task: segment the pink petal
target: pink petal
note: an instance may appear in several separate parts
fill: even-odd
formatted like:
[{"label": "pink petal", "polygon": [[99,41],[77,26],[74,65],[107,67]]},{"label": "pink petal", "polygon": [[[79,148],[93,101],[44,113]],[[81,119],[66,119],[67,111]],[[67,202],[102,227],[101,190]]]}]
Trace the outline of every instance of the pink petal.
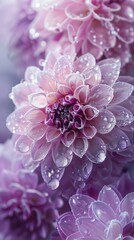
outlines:
[{"label": "pink petal", "polygon": [[116,119],[112,112],[111,112],[108,110],[102,110],[97,117],[93,119],[90,123],[91,125],[95,126],[96,130],[97,128],[98,133],[102,134],[106,134],[108,133],[115,127],[116,123]]},{"label": "pink petal", "polygon": [[77,89],[75,89],[74,93],[74,97],[82,104],[86,103],[88,99],[90,93],[89,88],[89,86],[88,85],[85,85],[77,87]]},{"label": "pink petal", "polygon": [[130,145],[130,141],[128,137],[123,131],[116,127],[116,129],[115,127],[112,131],[107,134],[103,135],[103,138],[106,143],[109,150],[110,151],[114,151],[119,152],[123,151]]},{"label": "pink petal", "polygon": [[75,194],[77,195],[73,195],[70,199],[69,202],[71,209],[71,210],[73,214],[76,219],[82,217],[88,217],[88,210],[91,204],[91,203],[95,201],[94,199],[86,195],[80,194]]},{"label": "pink petal", "polygon": [[74,64],[74,66],[76,73],[78,70],[81,74],[85,69],[90,69],[94,67],[96,64],[96,62],[94,56],[89,53],[88,53],[84,55],[83,55],[76,60]]},{"label": "pink petal", "polygon": [[27,111],[25,115],[26,122],[27,121],[29,121],[35,123],[40,123],[44,121],[46,117],[43,111],[42,111],[38,109],[32,109],[28,111]]},{"label": "pink petal", "polygon": [[110,86],[111,86],[115,83],[119,76],[121,65],[120,61],[118,59],[114,59],[110,58],[111,59],[102,60],[99,64],[101,70],[102,78],[101,83],[106,84]]},{"label": "pink petal", "polygon": [[61,30],[62,26],[64,23],[67,17],[66,16],[63,10],[61,9],[55,9],[48,11],[45,19],[45,28],[50,31]]},{"label": "pink petal", "polygon": [[74,73],[70,74],[66,80],[67,85],[71,88],[72,92],[73,91],[78,87],[81,85],[83,85],[84,81],[83,77],[79,74],[77,73]]},{"label": "pink petal", "polygon": [[65,10],[65,12],[68,17],[69,18],[75,20],[77,20],[82,21],[87,19],[91,16],[92,12],[89,10],[87,6],[83,4],[77,3],[77,5],[74,3],[70,4]]},{"label": "pink petal", "polygon": [[47,101],[48,104],[51,105],[55,103],[58,99],[59,95],[57,92],[50,92],[52,93],[48,93],[46,97]]},{"label": "pink petal", "polygon": [[106,156],[106,146],[102,139],[96,136],[91,140],[89,140],[89,145],[88,149],[86,153],[87,158],[92,162],[95,163],[101,163],[105,160]]},{"label": "pink petal", "polygon": [[84,156],[88,148],[88,141],[85,137],[81,138],[83,137],[77,137],[73,143],[72,148],[73,151],[75,155],[79,156],[81,158]]},{"label": "pink petal", "polygon": [[102,108],[108,105],[111,101],[113,97],[113,89],[111,87],[104,84],[100,84],[94,87],[90,90],[90,95],[89,104],[91,104],[94,108],[95,106],[98,110],[98,108]]},{"label": "pink petal", "polygon": [[78,230],[78,228],[75,222],[75,218],[74,218],[72,213],[66,213],[62,215],[61,215],[59,219],[58,218],[57,226],[58,224],[58,229],[60,229],[60,232],[61,230],[64,235],[65,233],[65,236],[68,236],[72,234],[73,233],[77,232]]},{"label": "pink petal", "polygon": [[51,154],[48,154],[45,159],[45,160],[41,162],[41,172],[43,179],[52,190],[54,190],[59,187],[59,182],[62,177],[64,173],[64,168],[58,168],[54,163],[52,159],[52,158]]},{"label": "pink petal", "polygon": [[99,66],[97,65],[95,66],[91,69],[88,68],[83,71],[83,74],[85,78],[85,83],[89,85],[94,86],[98,85],[101,81],[101,71]]},{"label": "pink petal", "polygon": [[69,94],[71,91],[69,87],[63,84],[59,84],[58,83],[57,88],[60,93],[60,94],[65,95]]},{"label": "pink petal", "polygon": [[51,147],[51,143],[48,143],[45,138],[43,138],[41,139],[36,142],[35,143],[32,147],[31,149],[31,153],[33,161],[40,161],[44,159],[47,155],[49,152]]},{"label": "pink petal", "polygon": [[96,117],[97,115],[98,117],[99,111],[99,110],[89,105],[85,105],[85,107],[84,105],[82,109],[86,119],[89,121]]},{"label": "pink petal", "polygon": [[39,87],[41,87],[45,92],[46,93],[52,92],[56,91],[56,83],[54,78],[51,74],[50,72],[40,72],[38,78],[38,83]]},{"label": "pink petal", "polygon": [[37,125],[33,125],[29,130],[27,134],[29,137],[35,141],[36,141],[42,138],[45,134],[46,130],[46,126],[43,124],[35,124]]},{"label": "pink petal", "polygon": [[57,57],[55,53],[50,52],[50,53],[47,54],[44,65],[44,70],[47,72],[53,73],[53,69],[55,64],[57,60]]},{"label": "pink petal", "polygon": [[46,95],[43,93],[37,93],[29,95],[29,100],[32,106],[39,108],[43,108],[46,107],[47,103]]},{"label": "pink petal", "polygon": [[88,139],[91,139],[96,135],[97,131],[95,127],[93,126],[85,126],[83,130],[82,131],[83,135]]},{"label": "pink petal", "polygon": [[106,234],[106,239],[111,240],[117,239],[121,239],[123,234],[123,229],[119,221],[115,220],[112,220],[109,224],[105,232]]},{"label": "pink petal", "polygon": [[34,83],[32,84],[37,83],[38,73],[39,75],[40,69],[36,67],[31,66],[27,68],[25,74],[25,81],[30,83]]},{"label": "pink petal", "polygon": [[107,224],[107,222],[113,219],[115,219],[115,214],[113,210],[110,206],[105,203],[100,201],[95,201],[97,202],[93,202],[92,205],[92,209],[93,213],[95,216],[95,218],[105,224]]},{"label": "pink petal", "polygon": [[125,43],[129,44],[133,42],[134,40],[134,28],[133,23],[127,22],[128,21],[123,21],[119,20],[121,21],[114,21],[114,27],[117,35],[119,39]]},{"label": "pink petal", "polygon": [[120,203],[120,199],[116,192],[109,186],[104,186],[100,192],[99,195],[98,199],[103,202],[110,206],[113,210],[115,212],[117,208]]},{"label": "pink petal", "polygon": [[22,153],[26,153],[30,150],[32,142],[32,140],[26,136],[23,135],[19,137],[16,142],[15,145],[16,150],[17,150]]},{"label": "pink petal", "polygon": [[54,69],[54,73],[57,80],[57,82],[62,84],[66,83],[65,81],[68,75],[71,74],[72,70],[72,67],[68,58],[64,56],[63,56],[59,58],[55,64]]},{"label": "pink petal", "polygon": [[63,144],[67,147],[70,147],[74,141],[77,135],[75,131],[71,130],[69,132],[65,132],[61,140]]},{"label": "pink petal", "polygon": [[82,238],[81,239],[82,235],[80,232],[76,232],[72,234],[67,237],[66,240],[77,240],[75,239],[82,240],[89,240],[89,237],[88,239]]},{"label": "pink petal", "polygon": [[57,128],[50,126],[51,127],[47,127],[46,134],[46,138],[47,142],[51,142],[58,138],[61,134],[60,130],[57,129]]},{"label": "pink petal", "polygon": [[134,116],[133,115],[130,111],[125,108],[121,106],[117,105],[118,106],[114,106],[109,108],[110,110],[114,115],[116,119],[116,125],[119,126],[124,126],[128,125],[134,120]]},{"label": "pink petal", "polygon": [[73,153],[71,149],[66,147],[62,142],[57,142],[52,148],[52,154],[53,160],[56,166],[59,167],[63,167],[63,168],[68,166],[71,162],[73,157]]},{"label": "pink petal", "polygon": [[108,49],[114,47],[116,42],[116,38],[113,34],[113,27],[110,22],[108,23],[107,22],[107,26],[109,24],[109,26],[107,27],[99,21],[95,20],[93,20],[89,27],[88,32],[88,36],[87,36],[90,41],[92,44],[98,46],[96,47],[100,47],[104,49]]},{"label": "pink petal", "polygon": [[126,82],[119,82],[115,83],[113,87],[114,91],[114,96],[111,102],[111,104],[118,104],[126,100],[132,93],[134,89],[134,87],[130,84]]}]

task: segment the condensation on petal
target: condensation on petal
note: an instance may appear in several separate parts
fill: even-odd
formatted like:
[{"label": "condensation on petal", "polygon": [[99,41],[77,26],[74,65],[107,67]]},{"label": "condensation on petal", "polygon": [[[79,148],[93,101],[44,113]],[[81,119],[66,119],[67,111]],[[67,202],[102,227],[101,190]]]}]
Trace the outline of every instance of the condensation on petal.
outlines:
[{"label": "condensation on petal", "polygon": [[88,19],[92,13],[87,7],[87,6],[83,4],[77,3],[77,5],[74,3],[70,4],[65,10],[66,15],[70,18],[70,19],[82,21]]},{"label": "condensation on petal", "polygon": [[121,106],[117,105],[118,106],[114,106],[108,109],[114,114],[114,115],[116,119],[116,125],[120,127],[123,126],[129,125],[134,119],[134,117],[132,113],[127,109]]},{"label": "condensation on petal", "polygon": [[76,73],[78,70],[81,74],[85,69],[90,69],[94,67],[96,64],[96,62],[94,56],[89,53],[88,53],[86,54],[85,54],[77,59],[74,64],[74,66]]},{"label": "condensation on petal", "polygon": [[73,157],[73,153],[71,149],[66,147],[62,142],[57,142],[52,148],[52,155],[54,162],[57,167],[62,167],[60,168],[64,167],[63,168],[68,166],[71,162]]},{"label": "condensation on petal", "polygon": [[49,31],[53,31],[58,30],[59,32],[62,28],[62,24],[63,25],[67,17],[66,16],[63,10],[61,9],[53,9],[47,12],[49,13],[46,14],[45,21],[45,28]]},{"label": "condensation on petal", "polygon": [[89,121],[91,120],[97,116],[98,116],[99,112],[100,111],[96,108],[89,105],[85,105],[85,107],[84,105],[82,109],[86,119]]},{"label": "condensation on petal", "polygon": [[47,155],[49,152],[51,147],[51,143],[48,143],[45,138],[43,138],[35,142],[31,149],[31,153],[33,161],[40,161],[44,159]]},{"label": "condensation on petal", "polygon": [[93,126],[85,126],[82,131],[83,135],[88,139],[92,139],[96,134],[97,133],[97,129]]},{"label": "condensation on petal", "polygon": [[22,153],[26,153],[29,152],[30,148],[31,148],[32,140],[26,136],[23,135],[19,137],[16,142],[15,145],[16,150],[17,150]]},{"label": "condensation on petal", "polygon": [[88,151],[87,149],[86,155],[89,160],[94,163],[101,163],[105,160],[106,156],[106,146],[102,139],[96,136],[93,139],[89,140],[89,144]]},{"label": "condensation on petal", "polygon": [[107,134],[103,135],[103,138],[105,142],[107,145],[109,151],[113,151],[120,152],[124,151],[129,145],[130,147],[130,140],[126,134],[120,129],[116,127],[112,131]]},{"label": "condensation on petal", "polygon": [[66,80],[67,85],[71,88],[72,92],[73,91],[78,87],[81,85],[83,85],[84,81],[83,77],[79,74],[77,73],[74,73],[70,74]]},{"label": "condensation on petal", "polygon": [[130,23],[126,21],[114,21],[114,28],[117,35],[119,39],[125,43],[129,44],[133,42],[134,40],[134,28],[133,23]]},{"label": "condensation on petal", "polygon": [[55,64],[54,69],[54,73],[58,83],[64,84],[66,81],[67,76],[70,74],[71,74],[72,70],[72,67],[70,62],[68,58],[64,56],[63,56],[59,58]]},{"label": "condensation on petal", "polygon": [[108,110],[102,110],[97,117],[93,119],[90,123],[91,125],[95,126],[96,130],[97,128],[98,133],[103,134],[107,134],[109,132],[115,127],[116,123],[116,119],[112,112],[111,112]]},{"label": "condensation on petal", "polygon": [[40,123],[45,120],[45,116],[44,112],[38,109],[32,109],[28,111],[27,111],[25,115],[25,116],[26,121],[29,121],[35,123]]},{"label": "condensation on petal", "polygon": [[74,216],[76,219],[82,217],[88,217],[88,211],[90,206],[93,201],[94,203],[94,199],[86,195],[79,194],[75,194],[77,195],[74,195],[70,198],[69,203]]},{"label": "condensation on petal", "polygon": [[33,94],[29,95],[29,102],[30,102],[32,106],[39,108],[43,108],[46,107],[47,103],[47,99],[45,94],[43,93],[36,93],[38,94]]},{"label": "condensation on petal", "polygon": [[26,81],[34,84],[35,83],[37,83],[37,78],[40,71],[40,69],[36,67],[31,66],[27,68],[25,74],[25,79]]},{"label": "condensation on petal", "polygon": [[134,86],[133,86],[130,84],[126,82],[118,82],[116,83],[115,83],[113,87],[114,91],[114,96],[111,102],[111,104],[118,104],[126,100],[132,93],[134,89]]},{"label": "condensation on petal", "polygon": [[60,216],[60,218],[58,220],[57,225],[59,226],[57,226],[61,233],[62,232],[64,235],[65,236],[69,236],[74,233],[77,232],[78,232],[78,228],[76,224],[75,219],[72,213],[71,212],[67,212],[69,213],[66,213]]},{"label": "condensation on petal", "polygon": [[99,64],[101,70],[102,78],[101,83],[106,84],[110,86],[111,86],[115,83],[119,76],[121,64],[119,60],[118,59],[114,59],[110,58],[112,59],[108,59],[102,60]]},{"label": "condensation on petal", "polygon": [[94,107],[98,108],[102,108],[106,106],[112,101],[113,95],[113,89],[111,87],[104,84],[100,84],[94,87],[90,90],[90,95],[89,104],[90,104]]},{"label": "condensation on petal", "polygon": [[40,87],[46,92],[44,93],[54,92],[56,89],[56,83],[54,78],[51,74],[50,72],[46,72],[42,71],[44,72],[40,72],[38,76],[38,83],[39,87]]},{"label": "condensation on petal", "polygon": [[77,137],[73,143],[72,145],[72,149],[75,155],[79,156],[81,158],[84,156],[88,148],[88,141],[85,137],[81,138],[83,137]]},{"label": "condensation on petal", "polygon": [[28,131],[27,134],[29,137],[35,141],[36,141],[42,138],[45,134],[46,130],[46,126],[45,125],[40,123],[40,124],[33,125]]},{"label": "condensation on petal", "polygon": [[45,159],[46,160],[42,161],[41,166],[41,172],[43,179],[52,190],[54,190],[59,187],[59,184],[60,180],[62,177],[64,173],[64,168],[59,168],[54,164],[51,154],[48,154]]},{"label": "condensation on petal", "polygon": [[91,69],[88,68],[83,71],[83,75],[85,79],[85,83],[89,85],[94,86],[98,85],[101,81],[101,70],[99,66],[97,65],[95,66]]},{"label": "condensation on petal", "polygon": [[100,192],[99,195],[98,199],[103,202],[110,206],[113,210],[115,212],[120,203],[120,200],[119,195],[120,197],[119,193],[117,196],[117,191],[115,192],[113,188],[109,186],[104,186]]},{"label": "condensation on petal", "polygon": [[89,86],[87,85],[82,85],[84,86],[79,86],[79,87],[75,89],[74,93],[74,97],[82,104],[86,103],[88,99],[90,93]]}]

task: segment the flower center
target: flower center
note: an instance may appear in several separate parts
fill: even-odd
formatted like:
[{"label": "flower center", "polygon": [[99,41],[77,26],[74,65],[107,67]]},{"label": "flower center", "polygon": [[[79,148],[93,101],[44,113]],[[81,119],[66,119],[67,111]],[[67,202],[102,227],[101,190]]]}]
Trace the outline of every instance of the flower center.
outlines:
[{"label": "flower center", "polygon": [[73,130],[77,130],[83,128],[84,124],[85,124],[85,120],[83,112],[79,103],[73,96],[69,95],[66,96],[66,97],[59,100],[59,102],[52,105],[46,108],[47,116],[46,124],[50,126],[54,126],[61,131],[62,134],[67,131]]}]

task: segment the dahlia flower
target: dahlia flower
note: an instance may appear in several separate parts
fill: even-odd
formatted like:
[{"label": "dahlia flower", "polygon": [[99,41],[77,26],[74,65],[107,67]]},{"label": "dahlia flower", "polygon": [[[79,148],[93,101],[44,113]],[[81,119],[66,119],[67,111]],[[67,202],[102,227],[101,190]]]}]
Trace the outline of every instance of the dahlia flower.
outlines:
[{"label": "dahlia flower", "polygon": [[91,172],[93,163],[101,163],[105,160],[107,152],[114,152],[122,155],[127,148],[131,146],[132,139],[133,117],[133,109],[132,104],[133,98],[132,93],[134,87],[129,83],[130,77],[119,77],[120,67],[120,61],[115,59],[110,59],[104,60],[96,64],[95,59],[92,55],[88,53],[74,60],[68,56],[58,56],[50,53],[46,59],[43,71],[34,67],[29,67],[26,71],[24,81],[14,87],[12,91],[11,97],[16,107],[15,111],[7,118],[7,126],[16,136],[16,140],[15,147],[21,152],[30,154],[34,162],[41,163],[42,176],[47,183],[53,188],[57,188],[66,168],[71,162],[79,159],[83,159],[80,164],[88,165],[88,172]]},{"label": "dahlia flower", "polygon": [[105,240],[133,240],[134,238],[133,222],[134,216],[134,192],[127,194],[123,199],[117,189],[110,186],[104,186],[100,192],[97,200],[94,199],[87,195],[78,194],[74,195],[70,198],[70,202],[71,212],[66,213],[61,216],[58,221],[58,229],[62,239],[71,240],[79,239],[82,240],[100,240],[98,239]]},{"label": "dahlia flower", "polygon": [[51,32],[59,31],[64,34],[68,33],[68,38],[72,44],[74,44],[78,55],[84,54],[90,52],[94,55],[96,59],[100,59],[102,56],[111,57],[116,57],[121,59],[122,65],[124,65],[129,62],[133,54],[131,51],[130,46],[134,41],[134,4],[133,0],[124,0],[126,1],[119,0],[115,1],[105,0],[62,0],[52,1],[32,0],[32,8],[38,12],[37,17],[34,24],[33,22],[32,28],[35,28],[38,33],[43,27],[45,32],[47,30]]},{"label": "dahlia flower", "polygon": [[1,171],[0,178],[0,235],[4,236],[1,240],[15,240],[19,238],[21,240],[34,240],[41,239],[39,240],[47,239],[45,240],[51,239],[51,236],[55,228],[54,223],[58,216],[58,208],[62,206],[62,200],[55,192],[55,196],[53,193],[45,184],[39,184],[38,180],[38,176],[36,173],[32,173],[22,168],[21,163],[22,157],[20,153],[16,153],[13,149],[12,142],[9,142],[4,145],[0,145],[0,167]]}]

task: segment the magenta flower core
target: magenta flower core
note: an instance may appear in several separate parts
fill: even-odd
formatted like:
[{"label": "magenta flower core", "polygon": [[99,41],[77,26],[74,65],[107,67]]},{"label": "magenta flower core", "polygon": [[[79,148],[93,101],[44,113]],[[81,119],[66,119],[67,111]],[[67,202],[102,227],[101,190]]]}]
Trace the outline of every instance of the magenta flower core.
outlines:
[{"label": "magenta flower core", "polygon": [[14,87],[11,96],[16,106],[16,110],[8,117],[7,124],[8,128],[15,134],[17,139],[15,144],[17,149],[25,154],[28,153],[35,163],[41,164],[42,174],[45,181],[53,188],[58,187],[59,181],[63,176],[65,168],[73,161],[77,158],[81,158],[84,165],[86,160],[88,163],[88,175],[90,175],[93,163],[102,163],[105,159],[108,152],[123,154],[126,149],[131,146],[132,139],[132,135],[131,131],[133,126],[133,109],[130,107],[132,99],[133,86],[129,82],[131,79],[127,77],[119,77],[120,67],[120,61],[115,59],[110,59],[104,60],[96,64],[95,58],[90,54],[86,54],[74,60],[67,55],[60,55],[56,53],[48,55],[43,71],[37,68],[30,67],[26,70],[25,81]]}]

